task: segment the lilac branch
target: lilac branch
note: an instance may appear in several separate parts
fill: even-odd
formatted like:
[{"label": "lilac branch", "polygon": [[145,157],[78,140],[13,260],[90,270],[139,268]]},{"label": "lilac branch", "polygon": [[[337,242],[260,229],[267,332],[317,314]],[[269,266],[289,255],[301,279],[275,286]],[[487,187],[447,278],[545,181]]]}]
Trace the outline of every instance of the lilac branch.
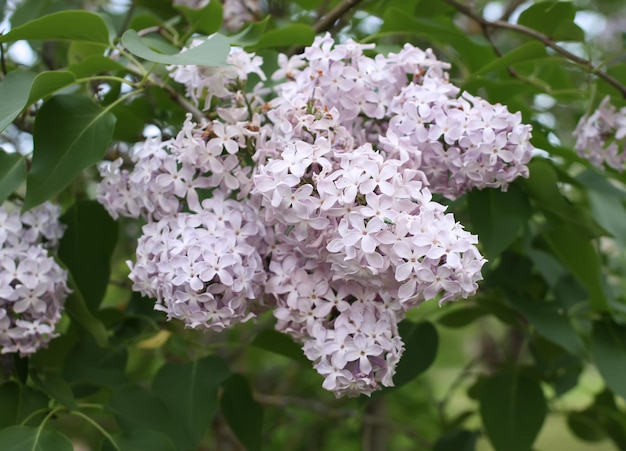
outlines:
[{"label": "lilac branch", "polygon": [[316,33],[324,32],[330,30],[338,19],[339,19],[351,9],[361,2],[361,0],[345,0],[334,8],[326,14],[315,24],[314,29]]},{"label": "lilac branch", "polygon": [[600,69],[592,65],[591,61],[580,57],[559,46],[556,42],[546,35],[531,28],[519,24],[515,24],[500,20],[496,21],[491,21],[487,20],[475,12],[469,7],[460,3],[455,0],[444,0],[458,11],[477,22],[482,26],[487,28],[506,29],[528,36],[539,41],[567,59],[578,65],[587,71],[608,83],[618,90],[626,99],[626,87],[613,77]]}]

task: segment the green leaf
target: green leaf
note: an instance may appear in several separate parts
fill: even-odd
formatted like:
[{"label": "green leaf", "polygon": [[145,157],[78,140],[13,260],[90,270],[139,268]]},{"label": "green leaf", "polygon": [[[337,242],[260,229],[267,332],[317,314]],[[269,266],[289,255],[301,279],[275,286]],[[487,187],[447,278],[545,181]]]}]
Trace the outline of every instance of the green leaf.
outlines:
[{"label": "green leaf", "polygon": [[53,399],[57,401],[69,409],[78,409],[71,389],[69,385],[59,373],[50,371],[39,374],[35,371],[31,371],[30,375],[33,382]]},{"label": "green leaf", "polygon": [[593,170],[587,170],[577,176],[577,180],[583,183],[588,189],[588,195],[592,212],[595,219],[601,226],[613,235],[622,248],[626,248],[626,211],[623,202],[626,197],[626,193],[613,185],[602,175]]},{"label": "green leaf", "polygon": [[535,365],[533,369],[533,374],[544,382],[549,384],[553,387],[555,396],[559,397],[576,387],[585,364],[586,356],[585,359],[574,356],[566,351],[562,346],[558,345],[539,334],[531,334],[530,339],[529,346]]},{"label": "green leaf", "polygon": [[[48,397],[41,392],[14,381],[9,381],[0,385],[0,429],[14,425],[21,422],[27,417],[36,411],[47,408],[49,401]],[[36,420],[41,418],[33,418]]]},{"label": "green leaf", "polygon": [[254,400],[248,381],[242,376],[237,374],[233,374],[222,384],[223,392],[220,404],[222,413],[228,424],[235,435],[248,451],[257,451],[262,449],[262,437],[264,412],[262,406]]},{"label": "green leaf", "polygon": [[573,327],[569,319],[556,303],[551,303],[543,301],[532,301],[515,296],[509,296],[509,300],[518,311],[524,315],[541,336],[557,344],[573,355],[580,357],[584,357],[586,353],[585,346],[580,336]]},{"label": "green leaf", "polygon": [[604,285],[602,277],[600,260],[594,247],[584,234],[567,223],[554,225],[542,234],[562,264],[578,279],[588,292],[592,308],[598,312],[608,311],[608,303],[604,289]]},{"label": "green leaf", "polygon": [[194,445],[188,441],[181,427],[181,423],[178,418],[174,417],[168,409],[166,403],[155,394],[137,385],[127,385],[114,391],[106,408],[113,413],[120,428],[126,434],[131,434],[135,431],[150,430],[162,432],[176,445],[176,449],[195,449]]},{"label": "green leaf", "polygon": [[597,413],[592,411],[586,412],[578,412],[574,411],[567,414],[567,422],[569,429],[573,432],[575,436],[582,440],[590,442],[596,442],[604,440],[606,437],[606,433],[600,421],[598,420]]},{"label": "green leaf", "polygon": [[9,381],[0,385],[0,404],[2,407],[0,410],[0,429],[16,424],[17,420],[17,413],[19,404],[20,392],[20,384],[14,381]]},{"label": "green leaf", "polygon": [[31,170],[27,179],[27,188],[24,209],[28,209],[41,203],[58,194],[84,169],[96,163],[102,159],[110,142],[116,120],[113,114],[97,105],[85,97],[74,95],[59,95],[52,98],[43,104],[36,117],[33,137],[34,141],[34,152]]},{"label": "green leaf", "polygon": [[489,438],[496,451],[529,451],[543,424],[547,410],[546,400],[539,382],[519,373],[503,372],[487,378],[482,385],[480,396],[480,412],[484,427]]},{"label": "green leaf", "polygon": [[74,64],[79,63],[90,57],[95,56],[103,57],[104,53],[108,46],[99,43],[75,41],[72,41],[69,45],[67,56],[68,64]]},{"label": "green leaf", "polygon": [[433,451],[474,451],[476,448],[476,442],[480,436],[480,432],[461,429],[451,432],[439,438],[433,447]]},{"label": "green leaf", "polygon": [[532,210],[525,195],[517,184],[512,184],[506,192],[494,189],[474,190],[468,193],[469,210],[472,222],[479,237],[479,241],[483,246],[488,257],[494,259],[514,241],[520,229],[528,220],[532,214]]},{"label": "green leaf", "polygon": [[439,340],[437,331],[433,324],[429,322],[414,323],[407,320],[404,320],[399,323],[399,333],[405,345],[405,350],[402,358],[398,364],[393,379],[395,387],[399,387],[411,381],[428,369],[435,359],[437,354]]},{"label": "green leaf", "polygon": [[437,323],[445,327],[454,328],[459,328],[464,327],[472,323],[477,319],[489,314],[490,313],[483,308],[478,306],[472,306],[468,307],[464,307],[454,308],[442,315],[437,321]]},{"label": "green leaf", "polygon": [[551,162],[545,159],[535,158],[529,164],[530,174],[529,178],[521,182],[530,196],[538,205],[545,214],[555,216],[574,225],[587,235],[587,239],[603,235],[605,232],[593,219],[587,212],[576,207],[569,203],[559,190],[557,174]]},{"label": "green leaf", "polygon": [[70,440],[65,436],[57,432],[32,427],[22,426],[13,426],[8,428],[0,430],[0,441],[3,451],[73,451],[73,446]]},{"label": "green leaf", "polygon": [[615,393],[626,399],[626,327],[609,321],[595,321],[593,327],[593,331],[591,339],[591,355],[599,371],[608,387]]},{"label": "green leaf", "polygon": [[20,113],[26,106],[53,93],[62,88],[72,84],[75,80],[74,74],[66,71],[49,71],[40,73],[36,75],[34,73],[25,71],[11,71],[0,83],[0,98],[4,99],[0,106],[0,132],[6,128]]},{"label": "green leaf", "polygon": [[117,119],[113,137],[116,139],[134,143],[143,140],[143,131],[147,123],[151,123],[155,120],[154,116],[154,105],[148,100],[146,96],[138,96],[130,102],[126,104],[118,104],[111,110],[115,115]]},{"label": "green leaf", "polygon": [[221,2],[217,0],[211,0],[206,6],[200,9],[189,8],[182,5],[175,5],[174,8],[182,13],[190,27],[191,31],[197,32],[205,35],[209,35],[218,31],[223,21],[223,8]]},{"label": "green leaf", "polygon": [[272,329],[265,329],[257,335],[251,344],[252,346],[269,351],[308,365],[310,362],[304,355],[301,347],[297,344],[288,336],[286,334],[280,333]]},{"label": "green leaf", "polygon": [[218,390],[221,383],[229,377],[230,371],[225,361],[216,356],[210,356],[202,359],[182,364],[170,363],[164,364],[154,378],[152,387],[154,392],[164,401],[175,420],[181,424],[191,442],[197,447],[208,430],[218,406]]},{"label": "green leaf", "polygon": [[514,49],[502,56],[488,63],[473,73],[474,76],[485,73],[502,69],[507,68],[521,62],[541,59],[547,56],[545,44],[535,41],[531,41],[520,46]]},{"label": "green leaf", "polygon": [[380,30],[381,34],[402,32],[424,38],[430,41],[445,44],[455,51],[463,61],[474,72],[497,58],[486,42],[477,43],[464,31],[458,28],[451,18],[446,17],[426,18],[418,18],[407,14],[405,10],[398,8],[388,8],[384,15],[384,22]]},{"label": "green leaf", "polygon": [[91,55],[81,61],[71,64],[67,68],[67,70],[73,73],[78,78],[87,77],[96,74],[117,71],[123,71],[127,69],[124,66],[117,62],[104,56]]},{"label": "green leaf", "polygon": [[80,289],[74,280],[71,272],[68,271],[68,286],[71,291],[66,300],[65,309],[71,319],[79,325],[95,339],[99,346],[104,347],[108,345],[108,339],[107,332],[102,322],[97,319],[91,312],[80,291]]},{"label": "green leaf", "polygon": [[123,385],[128,383],[125,373],[125,369],[127,364],[127,351],[125,347],[107,348],[101,348],[94,341],[87,337],[85,337],[77,343],[67,356],[63,371],[63,375],[66,380],[71,383],[86,384],[111,388]]},{"label": "green leaf", "polygon": [[75,80],[75,76],[72,72],[64,71],[49,71],[38,74],[33,81],[28,99],[25,105],[29,105],[52,94],[58,90],[72,84]]},{"label": "green leaf", "polygon": [[255,46],[263,36],[271,18],[269,16],[261,21],[250,24],[237,34],[227,37],[229,44],[242,47]]},{"label": "green leaf", "polygon": [[27,172],[26,157],[18,153],[8,154],[0,151],[0,205],[17,189],[26,178]]},{"label": "green leaf", "polygon": [[153,451],[177,451],[171,440],[164,434],[158,431],[152,430],[137,430],[131,432],[127,435],[114,435],[112,436],[117,448],[112,445],[108,439],[103,439],[101,451],[144,451],[148,450]]},{"label": "green leaf", "polygon": [[294,46],[307,46],[311,44],[315,37],[315,30],[309,25],[299,23],[295,23],[281,28],[268,31],[261,36],[257,43],[251,46],[251,49],[256,51],[265,48],[270,48]]},{"label": "green leaf", "polygon": [[229,43],[228,39],[221,35],[215,34],[199,45],[183,52],[172,55],[157,53],[144,43],[135,30],[127,30],[122,37],[122,42],[127,49],[132,53],[146,60],[163,64],[176,65],[224,66],[229,52]]},{"label": "green leaf", "polygon": [[9,33],[0,36],[0,43],[11,42],[22,40],[62,40],[79,41],[100,42],[106,44],[109,42],[109,33],[105,22],[99,15],[86,11],[72,10],[74,11],[63,11],[43,16],[30,21],[22,25],[12,29]]},{"label": "green leaf", "polygon": [[67,226],[64,235],[61,240],[58,255],[70,271],[89,309],[93,312],[97,311],[106,291],[110,274],[110,260],[117,241],[118,229],[116,222],[110,217],[104,208],[97,201],[78,201],[61,216],[61,222]]},{"label": "green leaf", "polygon": [[32,82],[36,74],[28,71],[14,70],[6,75],[0,82],[0,99],[3,99],[0,103],[0,132],[6,129],[15,119],[21,112],[25,106],[30,92]]},{"label": "green leaf", "polygon": [[518,19],[518,24],[526,26],[545,34],[554,41],[583,41],[585,37],[583,30],[574,23],[574,19],[576,14],[576,8],[573,2],[565,1],[546,1],[533,4],[522,12]]}]

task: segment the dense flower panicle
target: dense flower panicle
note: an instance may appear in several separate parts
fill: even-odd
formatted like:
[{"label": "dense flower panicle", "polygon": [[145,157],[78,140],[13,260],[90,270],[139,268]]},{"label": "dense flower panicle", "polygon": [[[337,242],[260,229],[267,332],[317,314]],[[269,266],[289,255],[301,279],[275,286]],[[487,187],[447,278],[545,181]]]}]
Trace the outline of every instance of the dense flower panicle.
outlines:
[{"label": "dense flower panicle", "polygon": [[157,308],[190,326],[220,330],[247,319],[263,309],[273,308],[277,330],[293,336],[324,380],[323,386],[338,396],[366,394],[390,385],[404,347],[396,329],[408,310],[432,298],[442,303],[474,295],[485,261],[476,248],[477,237],[464,230],[444,206],[433,201],[431,192],[454,198],[473,188],[496,187],[504,189],[515,177],[528,175],[526,164],[531,157],[530,127],[521,123],[521,115],[463,92],[448,80],[447,66],[431,53],[407,44],[397,54],[366,56],[374,45],[336,44],[328,34],[319,38],[300,55],[279,57],[279,69],[272,75],[274,96],[261,83],[248,93],[243,90],[249,74],[256,73],[263,80],[260,57],[238,50],[232,51],[228,68],[171,67],[172,77],[185,85],[190,98],[218,115],[197,125],[188,118],[177,138],[163,143],[148,141],[131,154],[133,170],[122,169],[120,161],[104,164],[98,197],[113,215],[141,216],[148,220],[137,249],[137,263],[131,264],[134,289],[157,299]]},{"label": "dense flower panicle", "polygon": [[593,165],[602,168],[606,165],[620,172],[624,170],[626,159],[625,147],[626,143],[626,107],[618,109],[610,103],[610,98],[607,96],[592,114],[583,116],[580,120],[573,134],[577,139],[575,146],[576,152],[582,157],[589,160]]},{"label": "dense flower panicle", "polygon": [[169,319],[174,318],[182,320],[190,327],[202,327],[218,331],[252,318],[262,305],[262,295],[265,276],[262,257],[265,248],[264,237],[264,225],[259,221],[258,214],[249,205],[228,199],[215,191],[213,198],[204,200],[202,212],[196,213],[182,213],[145,225],[137,249],[137,260],[134,264],[129,262],[131,269],[130,279],[134,282],[133,289],[145,295],[157,299],[157,309],[166,312]]},{"label": "dense flower panicle", "polygon": [[48,253],[48,249],[56,249],[64,230],[59,221],[60,209],[49,203],[45,203],[20,215],[19,207],[5,203],[0,208],[0,352],[28,355],[47,345],[50,340],[56,336],[54,332],[56,323],[60,320],[65,300],[69,292],[67,285],[67,274]]}]

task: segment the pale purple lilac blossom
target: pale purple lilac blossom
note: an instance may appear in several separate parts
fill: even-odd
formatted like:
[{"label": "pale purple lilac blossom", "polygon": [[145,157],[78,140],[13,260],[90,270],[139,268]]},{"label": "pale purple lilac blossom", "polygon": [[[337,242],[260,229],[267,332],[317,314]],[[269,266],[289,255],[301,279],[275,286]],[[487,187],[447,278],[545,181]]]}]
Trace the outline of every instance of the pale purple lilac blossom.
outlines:
[{"label": "pale purple lilac blossom", "polygon": [[594,112],[581,118],[574,132],[576,139],[575,149],[579,156],[588,160],[595,166],[601,168],[605,165],[622,173],[626,163],[626,155],[624,151],[626,143],[626,106],[619,109],[612,105],[610,97],[606,96]]},{"label": "pale purple lilac blossom", "polygon": [[19,210],[21,206],[5,202],[0,208],[0,353],[18,353],[23,356],[27,356],[46,346],[52,338],[57,336],[54,331],[62,313],[64,304],[69,291],[67,284],[67,274],[49,254],[48,250],[56,250],[65,228],[59,222],[60,208],[47,202],[22,214]]},{"label": "pale purple lilac blossom", "polygon": [[[131,158],[135,169],[123,169],[121,161],[103,164],[98,198],[113,215],[141,216],[148,220],[131,274],[135,289],[157,299],[157,308],[193,327],[221,330],[269,308],[273,310],[277,329],[295,338],[324,380],[323,386],[337,396],[367,394],[393,383],[393,375],[404,348],[396,327],[408,310],[432,298],[442,303],[474,295],[485,261],[476,248],[477,237],[464,230],[443,205],[433,201],[431,191],[453,198],[473,188],[498,187],[504,190],[515,177],[528,175],[526,164],[531,157],[530,127],[505,108],[464,93],[448,81],[447,66],[431,53],[406,44],[399,52],[370,58],[363,53],[374,46],[355,43],[336,44],[328,34],[319,38],[300,55],[279,57],[279,70],[272,76],[274,97],[261,83],[248,93],[243,90],[249,74],[255,73],[264,81],[260,57],[237,50],[231,54],[232,67],[209,69],[186,66],[170,68],[173,78],[184,84],[193,101],[217,112],[220,118],[195,124],[188,118],[176,139],[164,143],[147,141]],[[213,190],[212,197],[202,200],[201,191]]]}]

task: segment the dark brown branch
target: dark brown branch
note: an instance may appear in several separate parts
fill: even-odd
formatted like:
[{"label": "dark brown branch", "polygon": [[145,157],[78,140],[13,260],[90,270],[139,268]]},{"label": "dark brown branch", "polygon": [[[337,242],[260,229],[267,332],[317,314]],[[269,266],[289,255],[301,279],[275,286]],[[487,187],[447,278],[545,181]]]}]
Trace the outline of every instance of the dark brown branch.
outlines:
[{"label": "dark brown branch", "polygon": [[0,44],[0,62],[2,73],[3,75],[7,75],[8,72],[6,64],[5,55],[4,44]]},{"label": "dark brown branch", "polygon": [[339,19],[351,9],[361,2],[361,0],[345,0],[334,8],[326,14],[315,24],[314,28],[316,33],[326,32],[330,30],[338,19]]},{"label": "dark brown branch", "polygon": [[593,66],[591,62],[572,53],[560,46],[548,36],[533,29],[519,24],[513,24],[502,20],[494,21],[487,20],[467,6],[460,3],[454,0],[443,0],[463,14],[477,22],[483,27],[509,30],[523,34],[539,41],[559,54],[610,84],[620,92],[625,99],[626,97],[626,86],[622,85],[619,81],[607,73]]}]

